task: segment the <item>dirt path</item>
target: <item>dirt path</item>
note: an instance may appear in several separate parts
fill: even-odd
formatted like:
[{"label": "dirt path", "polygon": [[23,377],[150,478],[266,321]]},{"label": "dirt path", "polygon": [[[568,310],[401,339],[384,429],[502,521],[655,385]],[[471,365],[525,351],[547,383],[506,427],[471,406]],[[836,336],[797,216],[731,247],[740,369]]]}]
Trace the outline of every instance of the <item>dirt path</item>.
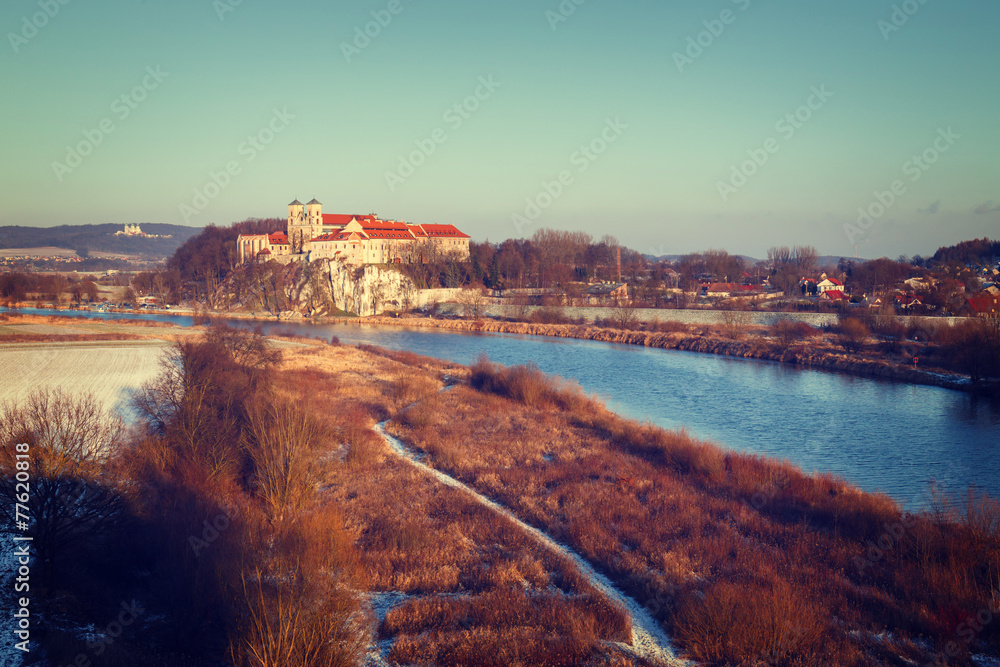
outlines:
[{"label": "dirt path", "polygon": [[476,501],[509,519],[549,548],[571,559],[594,587],[626,610],[629,615],[632,629],[632,650],[641,657],[673,666],[680,666],[692,664],[677,658],[669,638],[660,626],[638,602],[623,593],[606,577],[598,572],[585,560],[568,547],[556,541],[548,535],[521,520],[508,509],[487,498],[461,482],[421,462],[415,453],[408,449],[402,442],[385,431],[386,421],[376,425],[375,430],[389,446],[392,451],[412,465],[430,475],[445,485],[464,491],[473,497]]}]

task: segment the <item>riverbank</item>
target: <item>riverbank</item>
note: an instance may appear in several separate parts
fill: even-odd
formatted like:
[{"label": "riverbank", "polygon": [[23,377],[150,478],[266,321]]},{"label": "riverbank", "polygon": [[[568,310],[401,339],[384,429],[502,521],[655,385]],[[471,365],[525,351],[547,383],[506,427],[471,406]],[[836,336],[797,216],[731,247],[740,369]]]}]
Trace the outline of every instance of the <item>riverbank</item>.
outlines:
[{"label": "riverbank", "polygon": [[[920,368],[909,363],[914,354],[900,354],[898,362],[884,355],[848,354],[826,337],[818,341],[814,338],[784,345],[768,334],[768,328],[751,321],[746,328],[747,336],[735,341],[721,333],[724,325],[663,322],[670,331],[649,331],[623,330],[587,324],[549,324],[488,319],[472,320],[413,316],[393,317],[380,316],[368,317],[279,318],[272,315],[262,317],[258,313],[186,311],[172,309],[168,311],[135,311],[140,316],[194,316],[196,320],[204,318],[205,323],[217,319],[237,320],[246,322],[328,325],[381,326],[459,332],[512,334],[564,338],[692,352],[778,363],[800,368],[825,371],[873,379],[936,387],[979,394],[994,394],[999,390],[996,383],[972,383],[968,376],[933,367]],[[149,326],[176,326],[170,323],[138,319],[126,321]],[[60,308],[60,316],[73,318],[73,314],[93,312]],[[903,345],[919,357],[922,344]],[[11,316],[33,316],[29,314],[8,311]],[[133,311],[116,311],[108,314],[122,315]]]},{"label": "riverbank", "polygon": [[728,339],[709,329],[696,333],[686,331],[668,332],[626,331],[583,324],[542,324],[488,320],[460,320],[413,317],[372,317],[368,318],[326,318],[323,323],[357,325],[405,327],[472,332],[514,334],[576,339],[711,354],[730,357],[775,362],[810,369],[844,373],[867,378],[933,386],[962,391],[995,391],[995,386],[973,385],[968,377],[938,369],[922,369],[880,358],[864,357],[818,348],[809,342],[784,346],[762,337],[746,340]]}]

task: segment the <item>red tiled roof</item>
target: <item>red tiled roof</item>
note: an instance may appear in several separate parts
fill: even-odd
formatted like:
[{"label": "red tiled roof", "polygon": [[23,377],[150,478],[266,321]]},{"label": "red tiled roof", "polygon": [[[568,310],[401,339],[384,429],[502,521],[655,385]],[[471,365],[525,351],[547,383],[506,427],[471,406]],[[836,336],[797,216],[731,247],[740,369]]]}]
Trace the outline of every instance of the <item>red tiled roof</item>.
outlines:
[{"label": "red tiled roof", "polygon": [[405,230],[409,227],[403,222],[387,221],[376,218],[370,218],[363,220],[359,219],[359,222],[364,229],[395,230]]},{"label": "red tiled roof", "polygon": [[364,219],[374,219],[371,215],[366,216],[354,214],[322,214],[322,221],[325,226],[332,226],[341,227],[345,226],[354,219],[358,219],[360,221]]},{"label": "red tiled roof", "polygon": [[827,290],[821,294],[819,298],[828,298],[832,300],[844,300],[847,298],[844,293],[840,290]]},{"label": "red tiled roof", "polygon": [[732,292],[751,291],[755,288],[753,286],[730,283],[714,283],[707,285],[707,292],[724,292],[728,293]]},{"label": "red tiled roof", "polygon": [[828,280],[832,283],[836,285],[843,286],[842,282],[835,278],[828,278]]},{"label": "red tiled roof", "polygon": [[454,225],[440,224],[425,224],[420,225],[429,237],[472,238],[461,232]]},{"label": "red tiled roof", "polygon": [[288,239],[287,235],[283,232],[275,232],[269,235],[269,243],[275,245],[284,245],[288,244]]},{"label": "red tiled roof", "polygon": [[983,314],[1000,311],[1000,298],[986,294],[982,294],[966,300],[967,302],[976,313]]},{"label": "red tiled roof", "polygon": [[[363,228],[360,232],[354,233],[337,231],[314,238],[313,241],[343,241],[367,239],[394,240],[410,240],[428,238],[443,238],[466,239],[471,238],[452,225],[444,224],[431,224],[421,225],[391,220],[382,220],[373,215],[339,214],[323,214],[323,225],[342,228],[354,220]],[[287,243],[287,236],[281,233],[283,240],[277,242],[272,234],[272,243],[280,244]]]}]

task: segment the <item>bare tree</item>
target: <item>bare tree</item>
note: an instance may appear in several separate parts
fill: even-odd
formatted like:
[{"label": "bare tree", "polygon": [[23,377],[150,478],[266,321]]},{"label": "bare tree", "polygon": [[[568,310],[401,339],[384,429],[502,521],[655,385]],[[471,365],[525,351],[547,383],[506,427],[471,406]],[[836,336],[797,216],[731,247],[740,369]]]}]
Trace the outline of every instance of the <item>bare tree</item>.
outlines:
[{"label": "bare tree", "polygon": [[280,352],[269,347],[260,334],[223,327],[212,327],[204,341],[185,341],[178,343],[171,356],[164,360],[161,375],[132,399],[141,419],[149,432],[161,438],[170,453],[164,456],[177,456],[202,466],[210,477],[223,476],[239,467],[242,454],[238,443],[246,420],[246,402],[253,393],[267,386],[271,369],[280,361]]},{"label": "bare tree", "polygon": [[837,325],[837,337],[840,344],[847,352],[857,352],[862,349],[870,334],[868,328],[858,319],[851,317],[844,320]]},{"label": "bare tree", "polygon": [[459,294],[457,299],[460,306],[462,306],[463,314],[466,318],[477,320],[481,318],[486,304],[487,299],[485,290],[480,287],[471,287],[462,290]]},{"label": "bare tree", "polygon": [[331,310],[333,305],[327,285],[326,275],[324,270],[328,265],[324,262],[310,262],[305,265],[305,284],[303,288],[306,300],[306,306],[311,314],[321,309],[326,310]]},{"label": "bare tree", "polygon": [[377,280],[371,285],[372,307],[372,315],[378,315],[384,307],[387,296],[387,288],[385,282],[382,280]]},{"label": "bare tree", "polygon": [[252,464],[251,485],[254,492],[265,504],[274,520],[279,523],[290,517],[295,517],[308,505],[322,477],[322,467],[318,453],[319,446],[328,442],[329,436],[321,422],[289,401],[272,396],[257,401],[248,411],[248,425],[244,439],[244,446]]},{"label": "bare tree", "polygon": [[731,282],[736,281],[745,268],[745,261],[740,257],[731,255],[724,250],[707,250],[702,255],[707,269],[711,273],[720,281],[725,282]]},{"label": "bare tree", "polygon": [[946,347],[949,352],[956,367],[961,371],[968,374],[973,384],[987,378],[1000,378],[1000,316],[993,314],[983,314],[956,326],[951,341]]},{"label": "bare tree", "polygon": [[792,263],[792,252],[786,245],[779,247],[772,247],[768,249],[767,254],[768,263],[771,267],[772,271],[777,271]]},{"label": "bare tree", "polygon": [[797,246],[793,249],[791,259],[802,274],[806,275],[814,271],[820,255],[814,246]]},{"label": "bare tree", "polygon": [[616,294],[612,297],[611,318],[616,328],[624,330],[630,330],[635,328],[638,323],[638,314],[634,302],[630,299],[627,294]]},{"label": "bare tree", "polygon": [[722,311],[723,323],[723,328],[727,336],[735,340],[741,339],[753,322],[752,315],[749,311],[742,309],[734,309]]},{"label": "bare tree", "polygon": [[299,559],[278,557],[262,558],[259,553],[247,554],[247,565],[242,568],[237,590],[231,591],[240,609],[235,636],[229,652],[233,663],[241,667],[284,667],[290,665],[306,667],[347,667],[359,664],[368,640],[365,615],[360,612],[358,602],[328,574],[305,567]]},{"label": "bare tree", "polygon": [[445,263],[445,278],[446,286],[453,289],[456,288],[461,287],[464,281],[463,273],[458,263],[452,260],[447,260]]},{"label": "bare tree", "polygon": [[512,297],[508,297],[504,312],[509,319],[517,321],[526,321],[528,317],[530,304],[529,297],[521,294]]},{"label": "bare tree", "polygon": [[783,348],[787,348],[802,338],[802,324],[785,317],[781,317],[774,322],[769,329],[771,333]]},{"label": "bare tree", "polygon": [[[125,517],[126,507],[109,463],[119,453],[124,437],[124,426],[120,420],[108,414],[92,396],[74,397],[60,390],[43,390],[32,393],[24,403],[5,403],[0,409],[0,471],[3,475],[0,493],[13,507],[15,502],[27,507],[31,536],[43,568],[43,576],[50,585],[56,563],[73,553],[76,545],[104,534],[117,525]],[[30,471],[30,482],[20,482],[16,473]]]},{"label": "bare tree", "polygon": [[412,281],[407,279],[404,275],[404,278],[401,282],[401,291],[400,308],[405,313],[409,313],[413,310],[415,297],[415,290]]}]

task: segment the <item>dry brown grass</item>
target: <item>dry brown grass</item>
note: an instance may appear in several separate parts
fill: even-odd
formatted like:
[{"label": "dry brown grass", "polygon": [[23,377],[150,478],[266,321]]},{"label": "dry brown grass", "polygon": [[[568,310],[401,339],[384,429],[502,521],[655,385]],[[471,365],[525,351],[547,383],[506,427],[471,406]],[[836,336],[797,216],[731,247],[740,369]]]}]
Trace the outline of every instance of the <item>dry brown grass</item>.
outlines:
[{"label": "dry brown grass", "polygon": [[7,322],[13,324],[44,324],[60,326],[68,326],[97,323],[139,327],[144,328],[178,328],[180,325],[174,323],[154,320],[136,319],[127,318],[123,319],[105,320],[101,318],[87,318],[69,315],[39,315],[16,312],[9,312]]},{"label": "dry brown grass", "polygon": [[7,343],[61,342],[112,341],[137,340],[147,339],[146,336],[135,334],[117,334],[113,333],[95,334],[23,334],[17,333],[7,334],[0,332],[0,344]]},{"label": "dry brown grass", "polygon": [[[391,431],[430,456],[433,464],[513,509],[518,516],[559,538],[607,572],[620,587],[646,605],[694,658],[722,665],[762,659],[770,664],[871,665],[885,658],[867,633],[883,628],[902,638],[929,637],[937,648],[957,638],[961,622],[989,604],[1000,577],[1000,515],[994,502],[977,498],[960,516],[906,516],[889,498],[865,493],[831,476],[808,476],[789,464],[721,450],[687,435],[621,419],[592,401],[555,408],[560,389],[557,385],[541,386],[531,368],[515,372],[482,361],[471,372],[476,384],[497,394],[459,387],[418,407],[423,413],[418,424],[407,415],[391,424]],[[974,638],[997,649],[1000,629],[988,624]],[[869,556],[869,545],[882,543],[883,556]],[[522,378],[531,378],[531,391],[517,389]]]},{"label": "dry brown grass", "polygon": [[[328,415],[346,453],[344,466],[332,466],[327,481],[327,501],[342,509],[349,532],[356,540],[371,591],[397,591],[411,597],[390,612],[379,628],[380,636],[394,640],[391,658],[402,663],[483,664],[484,656],[496,656],[494,664],[581,664],[589,660],[612,660],[607,641],[627,641],[630,632],[626,615],[590,586],[571,561],[540,546],[513,523],[479,504],[465,493],[441,485],[393,455],[369,428],[378,420],[397,413],[417,399],[423,401],[401,413],[408,422],[419,426],[426,407],[440,401],[441,376],[464,374],[450,364],[409,354],[379,350],[340,347],[287,351],[280,384],[288,393],[308,387],[306,399],[310,413]],[[635,660],[622,658],[616,664],[639,664]]]}]

